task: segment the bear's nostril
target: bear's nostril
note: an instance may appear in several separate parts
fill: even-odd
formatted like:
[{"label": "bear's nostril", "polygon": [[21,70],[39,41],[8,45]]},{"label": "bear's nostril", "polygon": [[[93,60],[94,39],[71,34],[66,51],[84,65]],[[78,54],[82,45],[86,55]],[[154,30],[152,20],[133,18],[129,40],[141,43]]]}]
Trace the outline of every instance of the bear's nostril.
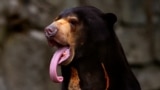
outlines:
[{"label": "bear's nostril", "polygon": [[44,31],[45,31],[46,36],[49,37],[54,36],[56,34],[57,30],[57,28],[52,26],[47,26]]}]

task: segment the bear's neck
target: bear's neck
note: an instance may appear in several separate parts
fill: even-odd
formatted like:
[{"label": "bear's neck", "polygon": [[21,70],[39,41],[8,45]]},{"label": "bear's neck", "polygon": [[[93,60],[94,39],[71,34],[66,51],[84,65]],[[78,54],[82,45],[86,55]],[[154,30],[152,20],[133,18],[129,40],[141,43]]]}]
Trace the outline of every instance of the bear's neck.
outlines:
[{"label": "bear's neck", "polygon": [[62,74],[64,78],[63,87],[64,88],[66,88],[61,90],[94,90],[92,89],[99,90],[107,90],[106,88],[108,87],[107,83],[108,78],[105,77],[107,77],[106,74],[105,69],[102,64],[102,63],[97,60],[95,62],[95,57],[90,57],[92,58],[85,57],[87,58],[83,58],[83,60],[77,60],[78,62],[73,63],[70,65],[66,67],[64,66],[62,66]]}]

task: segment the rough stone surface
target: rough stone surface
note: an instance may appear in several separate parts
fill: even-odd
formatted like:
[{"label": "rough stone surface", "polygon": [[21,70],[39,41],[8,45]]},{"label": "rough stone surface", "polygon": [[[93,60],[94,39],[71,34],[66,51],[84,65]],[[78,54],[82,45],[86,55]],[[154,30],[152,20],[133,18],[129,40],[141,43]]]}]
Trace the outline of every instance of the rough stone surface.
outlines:
[{"label": "rough stone surface", "polygon": [[156,53],[155,52],[156,56],[156,60],[158,60],[160,64],[160,32],[159,27],[155,32],[155,37],[154,35],[155,43],[155,51]]},{"label": "rough stone surface", "polygon": [[[118,21],[115,29],[118,36],[128,59],[128,60],[132,67],[142,87],[142,90],[160,90],[160,57],[160,0],[150,0],[151,7],[148,7],[152,10],[151,12],[153,28],[152,27],[153,36],[151,37],[146,35],[146,31],[148,27],[145,23],[148,23],[146,19],[146,13],[144,10],[144,4],[148,1],[140,0],[79,0],[0,0],[0,90],[60,90],[60,84],[56,84],[51,82],[49,78],[48,70],[50,59],[54,50],[48,47],[47,43],[43,34],[44,27],[51,23],[57,14],[64,9],[81,5],[91,5],[95,6],[105,12],[114,12],[118,17]],[[153,42],[151,44],[149,40],[151,38],[153,38]],[[150,45],[153,45],[152,49],[153,53],[150,52],[151,48]],[[21,29],[17,30],[17,25]]]},{"label": "rough stone surface", "polygon": [[4,82],[4,78],[0,75],[0,90],[7,90],[6,87],[6,86]]},{"label": "rough stone surface", "polygon": [[[44,34],[36,31],[33,31],[29,33],[20,34],[16,34],[11,37],[7,40],[5,44],[3,56],[2,56],[4,61],[3,62],[3,67],[5,67],[4,76],[5,74],[5,80],[6,80],[9,87],[6,87],[10,90],[46,90],[44,89],[50,90],[48,86],[50,83],[51,85],[51,81],[48,80],[48,68],[47,69],[46,66],[48,67],[49,62],[50,59],[48,58],[51,54],[51,52],[48,47],[47,42],[46,44]],[[52,87],[57,88],[57,85],[53,85]]]},{"label": "rough stone surface", "polygon": [[[121,2],[122,11],[121,15],[122,13],[122,20],[127,23],[138,24],[145,24],[146,18],[144,11],[144,8],[142,6],[144,2],[142,1],[144,0],[121,0],[124,2]],[[136,8],[135,6],[136,4]]]},{"label": "rough stone surface", "polygon": [[150,66],[152,67],[148,67],[144,69],[140,70],[139,71],[138,75],[137,76],[138,79],[141,84],[142,90],[159,90],[160,88],[160,68],[158,67]]},{"label": "rough stone surface", "polygon": [[149,51],[149,43],[147,39],[148,38],[144,36],[144,28],[131,28],[117,27],[117,31],[116,32],[123,47],[123,49],[124,49],[128,60],[130,64],[146,64],[151,62],[151,57]]},{"label": "rough stone surface", "polygon": [[2,61],[2,57],[1,59],[2,55],[2,50],[0,48],[0,90],[7,90],[6,87],[5,81],[4,78],[2,68],[2,63],[3,65]]}]

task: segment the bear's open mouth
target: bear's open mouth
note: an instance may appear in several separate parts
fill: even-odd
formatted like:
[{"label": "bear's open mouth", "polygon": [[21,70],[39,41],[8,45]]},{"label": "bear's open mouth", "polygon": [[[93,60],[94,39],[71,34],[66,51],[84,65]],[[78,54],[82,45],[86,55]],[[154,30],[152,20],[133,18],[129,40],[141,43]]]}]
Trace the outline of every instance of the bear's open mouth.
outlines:
[{"label": "bear's open mouth", "polygon": [[74,53],[73,48],[68,45],[61,45],[63,44],[56,42],[58,41],[53,40],[48,42],[51,44],[53,45],[51,46],[56,46],[57,48],[57,49],[53,55],[53,56],[50,63],[50,68],[49,73],[50,71],[50,76],[51,80],[55,82],[60,83],[63,81],[63,77],[62,76],[58,76],[57,73],[57,69],[58,65],[68,65],[72,60],[74,56]]}]

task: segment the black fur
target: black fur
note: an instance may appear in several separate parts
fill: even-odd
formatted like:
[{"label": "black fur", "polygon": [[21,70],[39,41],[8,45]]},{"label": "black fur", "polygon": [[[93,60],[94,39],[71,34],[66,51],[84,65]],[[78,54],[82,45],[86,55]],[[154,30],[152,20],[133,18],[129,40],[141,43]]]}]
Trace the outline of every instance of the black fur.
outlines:
[{"label": "black fur", "polygon": [[138,82],[131,70],[128,63],[126,59],[126,57],[120,43],[113,29],[114,24],[117,20],[116,16],[114,14],[110,13],[104,13],[102,12],[98,9],[94,7],[87,6],[85,7],[79,7],[68,9],[62,12],[59,16],[59,18],[65,17],[68,15],[72,14],[76,15],[83,26],[82,30],[83,34],[80,38],[84,43],[83,45],[79,45],[76,47],[75,56],[73,62],[67,66],[62,66],[62,75],[64,76],[64,80],[62,88],[62,90],[67,90],[70,77],[70,69],[71,67],[75,67],[78,71],[80,80],[80,86],[82,90],[105,90],[106,86],[106,81],[104,77],[103,67],[102,69],[101,63],[103,63],[108,74],[110,79],[110,83],[109,90],[141,90]]}]

